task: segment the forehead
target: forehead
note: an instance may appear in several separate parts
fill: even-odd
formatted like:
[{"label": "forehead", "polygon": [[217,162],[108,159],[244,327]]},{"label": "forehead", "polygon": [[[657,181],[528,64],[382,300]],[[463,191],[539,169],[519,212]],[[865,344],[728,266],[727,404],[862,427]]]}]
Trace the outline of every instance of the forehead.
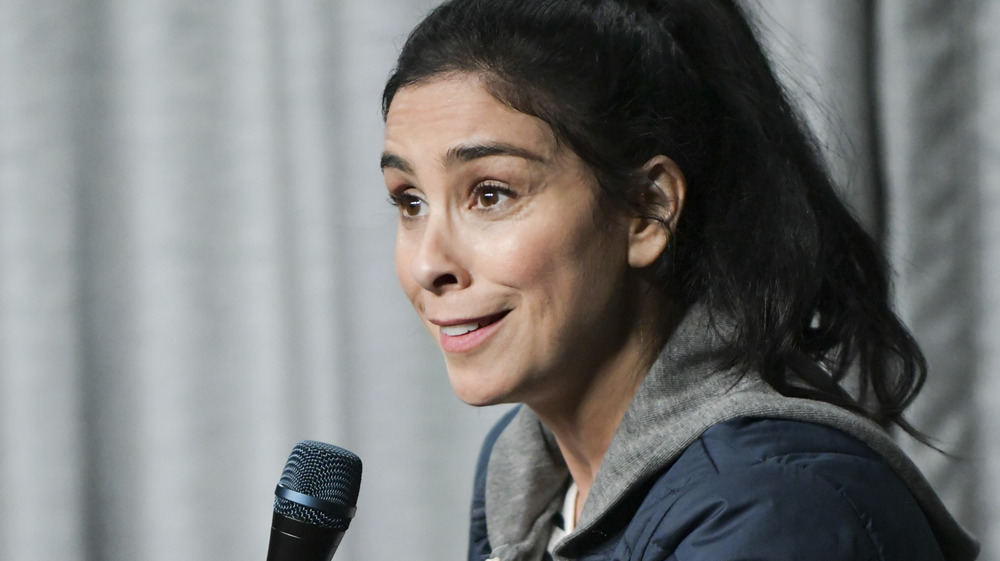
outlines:
[{"label": "forehead", "polygon": [[385,132],[385,152],[407,156],[430,155],[435,152],[440,155],[457,146],[473,143],[501,143],[520,146],[546,156],[554,156],[559,146],[551,128],[542,120],[518,111],[498,101],[486,90],[478,77],[466,73],[437,78],[428,82],[402,88],[395,95],[387,113]]}]

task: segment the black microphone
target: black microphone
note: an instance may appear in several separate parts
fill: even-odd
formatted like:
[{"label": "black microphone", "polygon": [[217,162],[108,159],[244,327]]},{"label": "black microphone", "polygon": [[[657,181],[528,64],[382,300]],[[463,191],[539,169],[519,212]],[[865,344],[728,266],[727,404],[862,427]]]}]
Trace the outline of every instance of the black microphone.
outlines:
[{"label": "black microphone", "polygon": [[274,508],[267,561],[330,561],[342,539],[355,512],[360,483],[362,467],[360,458],[352,452],[326,443],[305,440],[296,444],[289,456],[275,492]]}]

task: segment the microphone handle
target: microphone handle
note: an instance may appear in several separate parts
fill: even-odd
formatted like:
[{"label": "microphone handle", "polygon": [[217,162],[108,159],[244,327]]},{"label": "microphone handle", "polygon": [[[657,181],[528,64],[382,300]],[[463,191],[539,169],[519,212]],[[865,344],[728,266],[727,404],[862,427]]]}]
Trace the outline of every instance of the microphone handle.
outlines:
[{"label": "microphone handle", "polygon": [[305,523],[274,512],[272,519],[272,524],[267,557],[267,561],[330,561],[344,536],[344,530],[335,530]]}]

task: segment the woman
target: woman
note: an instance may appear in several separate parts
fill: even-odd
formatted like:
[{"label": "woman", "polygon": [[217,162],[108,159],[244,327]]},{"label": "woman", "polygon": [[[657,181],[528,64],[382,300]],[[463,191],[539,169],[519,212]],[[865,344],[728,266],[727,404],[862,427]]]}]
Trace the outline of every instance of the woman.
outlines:
[{"label": "woman", "polygon": [[384,92],[386,127],[382,167],[391,199],[400,209],[396,262],[401,285],[444,353],[451,384],[460,398],[473,405],[520,403],[488,436],[478,464],[468,559],[874,559],[974,559],[978,547],[950,517],[920,474],[884,433],[892,423],[919,436],[900,416],[924,382],[925,363],[918,347],[890,308],[886,267],[877,247],[839,201],[818,154],[774,76],[742,12],[731,0],[452,0],[434,10],[409,36]]}]

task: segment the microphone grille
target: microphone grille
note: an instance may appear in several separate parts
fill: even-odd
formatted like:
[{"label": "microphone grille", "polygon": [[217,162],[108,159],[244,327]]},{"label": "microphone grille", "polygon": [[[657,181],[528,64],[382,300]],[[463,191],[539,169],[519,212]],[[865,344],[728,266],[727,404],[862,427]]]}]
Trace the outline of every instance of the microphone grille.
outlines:
[{"label": "microphone grille", "polygon": [[[302,494],[332,502],[348,508],[355,508],[359,491],[362,467],[360,458],[352,452],[336,446],[316,441],[305,440],[296,444],[289,456],[278,484]],[[317,509],[276,496],[274,506],[276,513],[317,526],[346,531],[351,518],[334,516]]]}]

